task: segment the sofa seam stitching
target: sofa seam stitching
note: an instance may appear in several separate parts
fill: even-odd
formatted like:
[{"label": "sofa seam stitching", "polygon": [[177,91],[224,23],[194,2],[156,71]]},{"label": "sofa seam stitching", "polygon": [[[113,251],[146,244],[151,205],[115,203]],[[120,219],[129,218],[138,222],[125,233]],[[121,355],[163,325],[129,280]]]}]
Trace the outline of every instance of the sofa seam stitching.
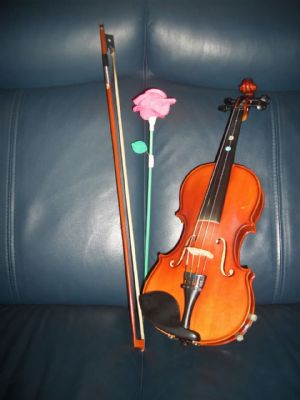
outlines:
[{"label": "sofa seam stitching", "polygon": [[15,241],[14,234],[15,228],[14,224],[15,216],[15,192],[16,170],[16,145],[18,130],[20,105],[21,105],[22,91],[16,91],[13,99],[11,111],[11,117],[9,129],[8,161],[7,186],[6,226],[6,256],[9,280],[13,301],[16,303],[20,302],[20,295],[17,281],[15,257]]},{"label": "sofa seam stitching", "polygon": [[[278,127],[278,105],[275,99],[273,102],[274,106],[271,113],[272,127],[272,153],[273,175],[273,184],[274,206],[275,225],[276,259],[276,269],[274,289],[272,303],[275,303],[280,292],[280,285],[282,274],[282,269],[281,265],[282,261],[282,245],[281,247],[282,228],[280,218],[280,188],[279,165],[280,162],[279,157],[279,147],[276,142],[279,140]],[[275,108],[276,108],[277,119],[275,115]]]},{"label": "sofa seam stitching", "polygon": [[286,270],[285,266],[286,262],[285,257],[285,232],[283,220],[284,217],[283,212],[283,179],[282,174],[283,170],[282,155],[281,124],[280,111],[279,113],[280,107],[280,97],[277,97],[277,111],[276,116],[277,114],[278,134],[277,136],[278,150],[277,154],[278,158],[278,169],[279,189],[278,193],[279,207],[279,212],[278,217],[279,215],[280,237],[280,247],[281,255],[280,259],[281,263],[280,274],[279,286],[278,291],[279,301],[282,302],[285,284],[286,274]]},{"label": "sofa seam stitching", "polygon": [[6,267],[9,286],[9,290],[12,301],[13,304],[15,299],[14,292],[12,282],[10,267],[9,258],[9,205],[10,181],[10,160],[11,138],[11,134],[13,119],[13,115],[15,106],[16,98],[16,91],[14,91],[12,95],[9,114],[8,133],[7,157],[6,166],[6,172],[7,170],[5,189],[6,187],[5,200],[5,261]]}]

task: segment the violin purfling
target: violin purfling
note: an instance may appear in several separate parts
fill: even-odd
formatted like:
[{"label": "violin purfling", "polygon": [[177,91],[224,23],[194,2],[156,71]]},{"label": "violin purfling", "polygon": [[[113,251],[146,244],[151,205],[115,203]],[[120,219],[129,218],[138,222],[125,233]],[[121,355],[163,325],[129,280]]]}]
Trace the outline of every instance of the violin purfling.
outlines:
[{"label": "violin purfling", "polygon": [[235,99],[227,98],[219,109],[223,111],[231,111],[229,119],[214,163],[201,165],[192,170],[185,178],[180,189],[180,206],[176,214],[183,224],[182,234],[174,249],[167,254],[159,254],[158,260],[145,281],[140,301],[144,316],[152,322],[157,329],[171,338],[175,338],[186,344],[203,345],[220,345],[236,340],[241,341],[248,329],[256,319],[255,310],[255,298],[252,284],[255,274],[250,268],[240,265],[240,250],[245,235],[256,230],[256,224],[261,214],[264,203],[264,194],[257,176],[249,168],[234,163],[235,152],[242,123],[247,120],[250,108],[265,109],[269,103],[268,96],[254,97],[256,86],[251,79],[244,79],[240,86],[241,95]]}]

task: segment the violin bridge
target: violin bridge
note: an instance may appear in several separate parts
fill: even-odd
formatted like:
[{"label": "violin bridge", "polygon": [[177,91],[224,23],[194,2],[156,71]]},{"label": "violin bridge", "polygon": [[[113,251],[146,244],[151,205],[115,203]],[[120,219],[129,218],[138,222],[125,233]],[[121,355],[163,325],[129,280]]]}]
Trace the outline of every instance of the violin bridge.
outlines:
[{"label": "violin bridge", "polygon": [[202,256],[206,257],[210,259],[213,259],[214,257],[212,253],[204,249],[199,248],[195,247],[188,247],[186,248],[189,253],[194,256]]},{"label": "violin bridge", "polygon": [[175,265],[175,261],[174,259],[170,261],[170,267],[174,268],[175,267],[179,266],[183,259],[186,252],[187,251],[190,255],[195,256],[203,256],[213,260],[214,256],[210,251],[203,249],[191,246],[188,246],[189,243],[193,237],[190,237],[187,241],[186,243],[179,259]]}]

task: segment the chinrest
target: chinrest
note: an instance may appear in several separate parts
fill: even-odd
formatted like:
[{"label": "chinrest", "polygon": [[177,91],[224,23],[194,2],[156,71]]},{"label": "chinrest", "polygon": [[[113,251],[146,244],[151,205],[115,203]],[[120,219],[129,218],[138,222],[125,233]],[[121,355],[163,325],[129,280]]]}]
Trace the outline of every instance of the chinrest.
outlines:
[{"label": "chinrest", "polygon": [[195,331],[185,328],[181,325],[180,313],[179,306],[175,298],[171,295],[163,291],[153,291],[142,294],[140,297],[140,304],[144,317],[152,323],[159,329],[176,338],[186,342],[200,341],[200,335]]}]

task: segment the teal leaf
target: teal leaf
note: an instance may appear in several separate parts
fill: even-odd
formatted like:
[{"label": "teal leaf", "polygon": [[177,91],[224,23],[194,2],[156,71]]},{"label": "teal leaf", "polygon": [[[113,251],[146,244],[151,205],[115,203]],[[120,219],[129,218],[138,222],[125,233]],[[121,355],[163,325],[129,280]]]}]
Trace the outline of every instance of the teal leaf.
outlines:
[{"label": "teal leaf", "polygon": [[132,143],[131,146],[134,152],[138,154],[142,154],[146,152],[147,152],[148,149],[146,143],[143,141],[136,141]]}]

